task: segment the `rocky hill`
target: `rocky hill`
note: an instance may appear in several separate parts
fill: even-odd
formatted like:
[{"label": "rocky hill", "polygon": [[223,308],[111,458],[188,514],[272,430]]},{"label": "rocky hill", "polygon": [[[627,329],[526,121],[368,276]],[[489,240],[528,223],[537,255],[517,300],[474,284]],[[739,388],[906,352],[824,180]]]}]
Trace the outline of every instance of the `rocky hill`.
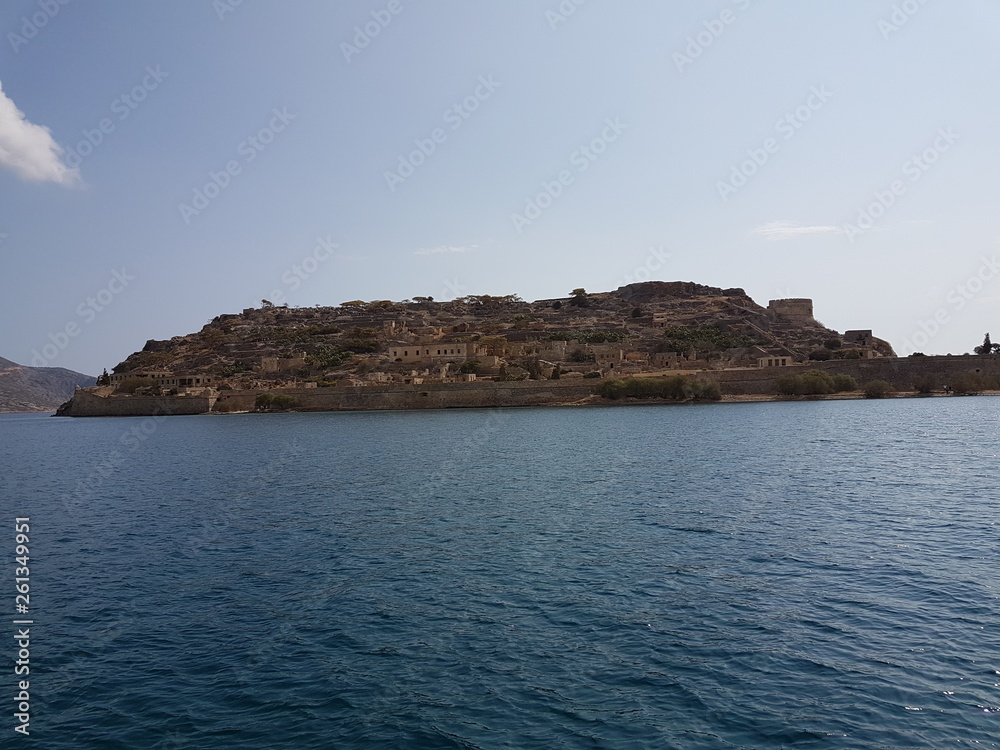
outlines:
[{"label": "rocky hill", "polygon": [[[253,387],[312,380],[321,385],[349,377],[373,380],[402,377],[416,373],[441,379],[467,371],[500,378],[538,377],[541,362],[548,373],[606,371],[620,362],[615,372],[758,365],[759,358],[777,354],[793,360],[893,356],[889,343],[872,337],[848,338],[813,319],[811,300],[772,301],[765,309],[738,288],[722,289],[689,282],[643,282],[600,294],[576,290],[568,297],[525,302],[516,296],[474,295],[443,303],[424,296],[400,302],[356,300],[332,307],[290,308],[262,301],[262,307],[216,317],[199,332],[162,341],[152,340],[114,368],[116,382],[130,374],[211,375],[213,386]],[[417,350],[428,357],[413,358]]]},{"label": "rocky hill", "polygon": [[0,357],[0,412],[8,413],[13,412],[53,411],[72,396],[76,387],[94,386],[96,378],[63,368],[34,368],[20,365]]}]

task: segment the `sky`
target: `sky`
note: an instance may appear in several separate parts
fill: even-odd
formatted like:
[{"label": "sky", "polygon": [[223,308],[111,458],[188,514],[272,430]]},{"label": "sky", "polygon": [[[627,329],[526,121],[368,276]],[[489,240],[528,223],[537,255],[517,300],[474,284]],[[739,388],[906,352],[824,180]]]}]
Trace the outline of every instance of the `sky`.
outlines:
[{"label": "sky", "polygon": [[678,280],[743,289],[761,305],[774,298],[811,297],[818,321],[837,330],[870,328],[900,353],[969,353],[989,330],[1000,340],[999,99],[1000,5],[993,0],[518,0],[171,0],[7,0],[0,16],[0,358],[97,374],[114,366],[147,341],[195,332],[214,317],[270,301],[297,307],[348,301],[515,293],[528,300],[564,296],[577,287],[603,292],[639,280]]}]

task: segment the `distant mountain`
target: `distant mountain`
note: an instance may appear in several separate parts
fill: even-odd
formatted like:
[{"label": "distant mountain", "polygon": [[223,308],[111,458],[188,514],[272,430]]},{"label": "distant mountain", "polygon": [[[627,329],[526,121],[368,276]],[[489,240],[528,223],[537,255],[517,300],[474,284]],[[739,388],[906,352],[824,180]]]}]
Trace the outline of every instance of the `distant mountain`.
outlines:
[{"label": "distant mountain", "polygon": [[55,411],[58,406],[72,397],[76,386],[93,386],[96,381],[95,377],[62,368],[48,367],[44,368],[26,367],[0,357],[0,412]]}]

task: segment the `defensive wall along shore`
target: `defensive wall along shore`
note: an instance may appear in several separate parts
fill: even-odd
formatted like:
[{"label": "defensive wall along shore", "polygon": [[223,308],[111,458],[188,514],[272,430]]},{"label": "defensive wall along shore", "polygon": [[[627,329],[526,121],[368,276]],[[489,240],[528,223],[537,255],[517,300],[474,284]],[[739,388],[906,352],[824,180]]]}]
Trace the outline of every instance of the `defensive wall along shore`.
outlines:
[{"label": "defensive wall along shore", "polygon": [[[198,396],[102,396],[90,390],[78,390],[71,401],[57,413],[64,416],[149,416],[244,412],[253,410],[258,396],[264,393],[281,394],[294,398],[293,411],[392,410],[531,406],[592,401],[596,379],[572,380],[452,383],[321,388],[284,388],[270,391],[252,390],[221,390]],[[693,375],[718,381],[724,394],[766,395],[775,393],[775,380],[782,375],[801,373],[808,369],[818,369],[834,374],[849,374],[861,385],[872,380],[886,380],[898,391],[911,391],[917,378],[928,374],[940,379],[943,387],[951,375],[973,372],[1000,377],[1000,358],[962,355],[814,362],[809,368],[798,366],[698,371]]]},{"label": "defensive wall along shore", "polygon": [[209,396],[101,396],[86,390],[77,391],[72,400],[58,414],[66,416],[155,416],[165,414],[197,414],[243,412],[253,410],[258,396],[263,393],[280,394],[294,399],[293,410],[303,411],[386,410],[530,406],[581,401],[593,395],[594,380],[557,381],[492,382],[486,381],[468,383],[319,388],[284,388],[270,391],[252,390],[220,390]]},{"label": "defensive wall along shore", "polygon": [[823,362],[812,362],[809,367],[796,366],[710,371],[700,372],[701,376],[717,380],[725,394],[775,394],[775,380],[782,375],[801,373],[808,369],[822,370],[832,375],[843,374],[853,377],[860,386],[870,381],[881,380],[888,382],[898,391],[911,391],[917,378],[928,375],[942,379],[937,387],[945,386],[950,375],[974,372],[989,376],[1000,376],[1000,357],[968,355],[951,356],[931,356],[896,358],[879,358],[859,360],[834,360]]},{"label": "defensive wall along shore", "polygon": [[[528,406],[579,401],[593,395],[594,381],[556,381],[506,382],[481,381],[470,383],[403,385],[294,389],[282,389],[272,392],[290,396],[296,400],[294,409],[303,411],[366,410],[388,410]],[[218,413],[253,410],[259,391],[219,391],[213,410]]]}]

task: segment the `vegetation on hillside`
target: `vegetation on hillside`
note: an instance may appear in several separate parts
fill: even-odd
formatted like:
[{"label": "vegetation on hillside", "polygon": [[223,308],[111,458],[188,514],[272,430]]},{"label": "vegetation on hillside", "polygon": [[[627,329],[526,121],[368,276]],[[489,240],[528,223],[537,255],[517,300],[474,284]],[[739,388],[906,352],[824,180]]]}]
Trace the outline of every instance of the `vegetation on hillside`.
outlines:
[{"label": "vegetation on hillside", "polygon": [[658,351],[667,352],[685,353],[692,350],[701,351],[716,351],[751,346],[759,342],[753,338],[730,332],[716,326],[685,326],[665,329],[663,340],[658,347]]}]

